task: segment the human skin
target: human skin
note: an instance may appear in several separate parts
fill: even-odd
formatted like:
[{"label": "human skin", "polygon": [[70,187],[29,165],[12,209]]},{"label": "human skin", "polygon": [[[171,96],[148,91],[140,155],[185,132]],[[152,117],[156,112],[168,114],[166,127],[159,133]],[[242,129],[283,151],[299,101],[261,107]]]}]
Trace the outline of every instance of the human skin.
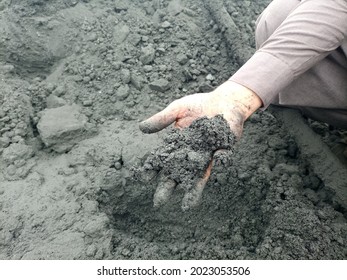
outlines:
[{"label": "human skin", "polygon": [[[163,110],[140,123],[140,130],[145,133],[155,133],[174,123],[175,128],[182,129],[188,126],[195,120],[203,117],[207,117],[211,118],[221,114],[228,123],[231,130],[235,135],[238,140],[241,137],[244,123],[254,112],[262,106],[262,102],[255,92],[239,84],[229,80],[225,82],[213,91],[208,93],[200,93],[189,95],[174,101]],[[162,205],[168,200],[176,184],[172,180],[165,178],[161,178],[154,199],[154,206]],[[200,201],[201,195],[210,175],[213,164],[213,159],[209,164],[207,169],[203,178],[198,178],[195,188],[195,193],[199,194],[197,200],[191,201],[187,208],[195,207]]]},{"label": "human skin", "polygon": [[213,117],[217,115],[222,115],[228,122],[231,129],[237,137],[241,137],[243,125],[249,116],[262,106],[262,102],[255,92],[239,84],[232,81],[226,81],[213,91],[208,93],[200,93],[189,95],[174,101],[163,110],[140,123],[140,130],[145,133],[154,133],[159,131],[173,123],[175,127],[182,128],[189,126],[195,120],[202,117]]}]

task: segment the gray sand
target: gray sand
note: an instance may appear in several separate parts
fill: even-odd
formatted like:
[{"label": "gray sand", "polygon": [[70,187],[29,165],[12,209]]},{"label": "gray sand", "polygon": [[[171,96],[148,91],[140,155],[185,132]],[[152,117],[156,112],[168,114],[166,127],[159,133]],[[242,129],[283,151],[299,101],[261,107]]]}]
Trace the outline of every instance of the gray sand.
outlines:
[{"label": "gray sand", "polygon": [[[323,179],[318,176],[298,145],[278,120],[269,111],[256,113],[246,123],[242,139],[236,144],[227,129],[206,129],[206,119],[197,121],[186,132],[169,129],[153,135],[144,135],[138,128],[139,122],[163,108],[175,99],[191,93],[210,91],[240,68],[241,52],[232,55],[228,33],[213,18],[202,0],[123,1],[99,0],[68,1],[64,0],[1,0],[0,6],[0,259],[347,259],[347,232],[346,209],[335,203],[334,194],[325,187]],[[254,49],[254,21],[270,0],[257,1],[225,1],[225,9],[240,29],[240,37],[235,38],[235,46],[246,45],[245,50]],[[232,159],[215,165],[198,206],[182,212],[182,197],[191,190],[194,180],[203,173],[214,152],[220,148],[228,149]],[[158,185],[158,171],[176,181],[178,186],[168,202],[158,207],[153,207],[153,198]],[[134,177],[134,167],[155,171],[145,180]]]}]

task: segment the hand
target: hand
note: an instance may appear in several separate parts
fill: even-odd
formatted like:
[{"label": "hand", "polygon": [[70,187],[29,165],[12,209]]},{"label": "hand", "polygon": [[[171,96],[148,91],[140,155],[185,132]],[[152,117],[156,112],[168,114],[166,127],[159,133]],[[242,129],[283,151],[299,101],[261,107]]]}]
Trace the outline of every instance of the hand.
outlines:
[{"label": "hand", "polygon": [[[200,93],[187,96],[172,102],[167,108],[144,121],[140,125],[141,131],[145,133],[153,133],[161,130],[174,122],[176,128],[187,128],[194,120],[204,117],[214,117],[218,115],[222,115],[237,139],[241,137],[244,121],[255,111],[262,105],[261,100],[254,92],[243,86],[233,82],[227,81],[212,92],[208,93]],[[201,195],[210,175],[213,163],[211,159],[206,165],[207,169],[203,177],[197,180],[196,186],[184,196],[182,208],[187,209],[197,205],[200,201]],[[168,199],[176,186],[176,182],[170,179],[161,177],[158,187],[154,196],[154,205],[159,206],[165,203]],[[214,154],[221,154],[217,152]]]}]

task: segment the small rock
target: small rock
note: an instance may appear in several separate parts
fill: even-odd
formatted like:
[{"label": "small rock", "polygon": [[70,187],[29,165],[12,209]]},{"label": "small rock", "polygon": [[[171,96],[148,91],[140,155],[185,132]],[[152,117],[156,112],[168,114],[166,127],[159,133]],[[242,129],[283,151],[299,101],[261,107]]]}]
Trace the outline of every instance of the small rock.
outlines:
[{"label": "small rock", "polygon": [[26,164],[26,160],[24,159],[20,159],[15,161],[14,160],[14,164],[16,167],[17,168],[24,166]]},{"label": "small rock", "polygon": [[206,77],[206,80],[211,81],[215,80],[214,76],[212,74],[208,74]]},{"label": "small rock", "polygon": [[298,153],[298,148],[296,144],[297,143],[289,143],[288,145],[287,152],[288,156],[292,158],[296,158]]},{"label": "small rock", "polygon": [[192,69],[191,71],[190,69],[191,74],[196,75],[197,76],[201,74],[201,72],[200,71],[196,69]]},{"label": "small rock", "polygon": [[63,95],[66,91],[65,86],[63,85],[59,85],[61,86],[57,86],[57,87],[53,92],[53,94],[59,97]]},{"label": "small rock", "polygon": [[121,251],[121,253],[122,255],[126,257],[132,256],[131,255],[131,251],[129,249],[125,248]]},{"label": "small rock", "polygon": [[90,245],[89,245],[86,251],[86,255],[89,257],[91,257],[95,256],[97,249],[94,244]]},{"label": "small rock", "polygon": [[130,80],[132,85],[138,90],[141,90],[143,86],[143,81],[142,77],[136,74],[137,73],[132,73],[131,76]]},{"label": "small rock", "polygon": [[200,92],[210,92],[214,90],[214,89],[211,85],[206,82],[201,84],[200,84],[197,91]]},{"label": "small rock", "polygon": [[120,44],[124,42],[128,36],[130,32],[130,30],[128,26],[126,25],[117,25],[114,30],[114,40],[116,44]]},{"label": "small rock", "polygon": [[54,94],[52,94],[47,97],[46,102],[47,108],[55,108],[63,106],[66,104],[66,101],[62,98],[59,97]]},{"label": "small rock", "polygon": [[169,14],[174,16],[180,13],[181,11],[182,13],[183,7],[181,3],[181,0],[172,0],[169,4],[167,8],[167,10]]},{"label": "small rock", "polygon": [[160,92],[164,92],[170,88],[170,85],[168,80],[162,78],[157,80],[149,84],[150,89]]},{"label": "small rock", "polygon": [[167,66],[165,65],[159,65],[159,71],[162,72],[166,71],[167,70]]},{"label": "small rock", "polygon": [[179,53],[176,58],[176,60],[177,60],[179,64],[183,65],[187,63],[189,59],[185,54],[181,53]]},{"label": "small rock", "polygon": [[141,35],[137,34],[139,33],[133,33],[135,34],[131,34],[128,36],[128,40],[133,46],[137,46],[141,41]]},{"label": "small rock", "polygon": [[152,71],[153,69],[154,68],[150,65],[145,65],[143,68],[146,73],[148,73]]},{"label": "small rock", "polygon": [[125,100],[129,95],[130,94],[130,90],[128,85],[123,85],[121,86],[117,89],[116,94],[117,98],[121,101]]},{"label": "small rock", "polygon": [[8,116],[6,116],[1,119],[0,120],[1,121],[5,123],[9,122],[10,121],[10,117]]},{"label": "small rock", "polygon": [[170,27],[171,27],[171,23],[167,21],[164,21],[161,25],[161,27],[166,29]]},{"label": "small rock", "polygon": [[38,123],[37,127],[42,140],[47,147],[50,147],[57,152],[61,153],[65,152],[73,147],[77,143],[82,140],[90,136],[88,129],[87,117],[80,112],[80,107],[76,105],[66,105],[58,108],[48,109],[42,111],[42,116]]},{"label": "small rock", "polygon": [[108,219],[105,217],[98,217],[98,218],[90,222],[84,227],[84,231],[86,235],[93,237],[101,237],[106,228],[108,223]]},{"label": "small rock", "polygon": [[158,47],[157,50],[158,53],[161,54],[165,54],[166,53],[166,49],[162,47]]},{"label": "small rock", "polygon": [[8,174],[10,176],[14,176],[16,173],[17,168],[12,164],[10,165],[6,168],[7,175]]},{"label": "small rock", "polygon": [[152,45],[148,45],[147,47],[142,48],[141,52],[140,61],[145,65],[149,64],[154,61],[155,55],[155,50]]},{"label": "small rock", "polygon": [[122,164],[118,161],[114,163],[114,166],[116,170],[120,170],[122,168]]},{"label": "small rock", "polygon": [[129,83],[131,79],[131,75],[129,70],[127,69],[122,69],[120,75],[121,79],[124,84],[128,84]]},{"label": "small rock", "polygon": [[97,40],[97,38],[98,38],[96,33],[92,33],[90,34],[88,40],[89,38],[89,41],[93,42]]},{"label": "small rock", "polygon": [[87,100],[83,101],[82,105],[83,103],[83,106],[88,107],[93,105],[93,101],[91,100]]},{"label": "small rock", "polygon": [[1,137],[0,138],[0,148],[4,148],[8,147],[11,141],[11,139],[5,136]]},{"label": "small rock", "polygon": [[7,73],[5,74],[10,73],[14,73],[15,71],[15,67],[13,65],[9,64],[4,64],[6,65],[1,65],[0,68],[0,72]]},{"label": "small rock", "polygon": [[13,163],[18,160],[26,160],[32,157],[34,153],[32,148],[30,146],[23,144],[17,143],[13,143],[3,151],[3,157],[4,161],[10,164],[11,163]]},{"label": "small rock", "polygon": [[144,36],[141,37],[142,42],[147,42],[149,39],[149,37],[144,35]]},{"label": "small rock", "polygon": [[127,11],[127,10],[129,6],[130,5],[126,2],[128,1],[115,1],[114,11],[117,13],[119,13],[123,11]]},{"label": "small rock", "polygon": [[210,57],[210,58],[214,57],[218,55],[215,51],[208,50],[207,52],[206,50],[206,56]]}]

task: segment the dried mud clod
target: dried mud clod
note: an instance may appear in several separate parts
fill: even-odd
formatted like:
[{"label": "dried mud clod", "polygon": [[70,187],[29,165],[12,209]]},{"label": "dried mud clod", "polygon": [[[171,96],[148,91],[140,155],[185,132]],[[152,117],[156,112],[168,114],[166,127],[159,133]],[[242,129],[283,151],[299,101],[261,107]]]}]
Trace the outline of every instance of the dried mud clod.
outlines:
[{"label": "dried mud clod", "polygon": [[163,145],[159,147],[151,153],[145,161],[143,167],[139,168],[135,173],[143,173],[155,171],[157,174],[160,173],[159,179],[170,179],[177,183],[180,188],[187,192],[191,191],[199,179],[203,177],[210,162],[214,156],[215,152],[222,150],[224,153],[218,152],[218,163],[222,163],[226,164],[230,162],[234,144],[236,139],[234,133],[231,131],[227,122],[221,115],[211,118],[204,117],[195,121],[188,127],[182,130],[172,129],[164,139]]}]

